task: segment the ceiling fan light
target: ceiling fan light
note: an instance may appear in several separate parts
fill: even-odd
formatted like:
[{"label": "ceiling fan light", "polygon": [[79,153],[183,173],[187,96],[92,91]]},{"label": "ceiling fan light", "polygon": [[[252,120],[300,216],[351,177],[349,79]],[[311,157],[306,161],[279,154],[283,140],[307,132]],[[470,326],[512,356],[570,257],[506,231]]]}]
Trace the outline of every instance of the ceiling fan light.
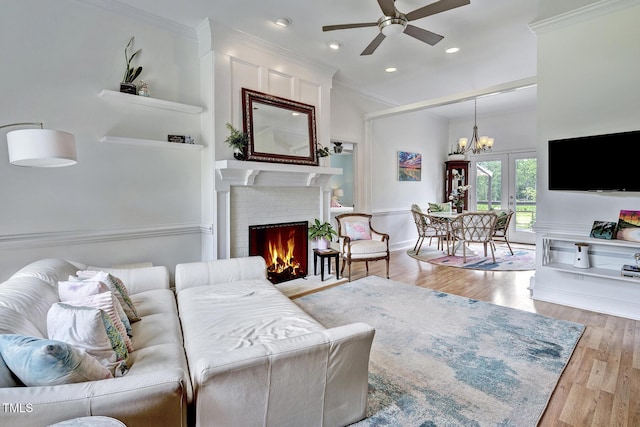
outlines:
[{"label": "ceiling fan light", "polygon": [[341,42],[337,41],[332,41],[328,43],[328,46],[333,50],[339,50],[343,45]]},{"label": "ceiling fan light", "polygon": [[402,24],[396,23],[389,23],[389,24],[382,26],[381,31],[385,36],[392,36],[403,33],[405,28]]}]

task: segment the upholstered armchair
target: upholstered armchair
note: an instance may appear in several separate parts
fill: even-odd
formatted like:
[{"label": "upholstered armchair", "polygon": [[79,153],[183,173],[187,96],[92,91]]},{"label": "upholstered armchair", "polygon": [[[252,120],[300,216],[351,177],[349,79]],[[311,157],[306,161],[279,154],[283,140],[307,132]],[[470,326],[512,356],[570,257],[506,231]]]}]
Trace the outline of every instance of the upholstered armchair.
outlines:
[{"label": "upholstered armchair", "polygon": [[466,263],[466,247],[468,243],[483,243],[484,247],[484,256],[487,257],[487,245],[489,244],[494,264],[495,262],[494,244],[492,239],[497,218],[497,214],[490,212],[485,213],[464,213],[457,217],[451,224],[452,233],[455,244],[459,242],[462,246],[463,256],[463,262]]},{"label": "upholstered armchair", "polygon": [[346,213],[335,217],[338,224],[338,230],[339,248],[343,262],[341,274],[344,276],[344,268],[348,265],[348,278],[351,282],[351,262],[365,262],[366,270],[368,276],[368,261],[386,260],[386,277],[389,278],[389,262],[390,258],[389,245],[389,235],[375,230],[371,225],[371,221],[372,215],[363,213]]},{"label": "upholstered armchair", "polygon": [[429,247],[432,243],[433,238],[437,238],[437,249],[444,250],[444,243],[446,240],[447,246],[447,254],[449,251],[449,245],[447,224],[441,220],[424,213],[418,204],[413,204],[411,210],[418,233],[418,239],[414,247],[414,252],[417,254],[420,250],[423,243],[426,238],[429,238]]},{"label": "upholstered armchair", "polygon": [[[495,211],[497,215],[496,225],[495,223],[493,238],[492,242],[499,241],[504,241],[507,245],[512,256],[513,252],[508,239],[508,228],[510,224],[514,211],[510,209],[507,211]],[[494,247],[495,249],[495,243],[493,243]]]}]

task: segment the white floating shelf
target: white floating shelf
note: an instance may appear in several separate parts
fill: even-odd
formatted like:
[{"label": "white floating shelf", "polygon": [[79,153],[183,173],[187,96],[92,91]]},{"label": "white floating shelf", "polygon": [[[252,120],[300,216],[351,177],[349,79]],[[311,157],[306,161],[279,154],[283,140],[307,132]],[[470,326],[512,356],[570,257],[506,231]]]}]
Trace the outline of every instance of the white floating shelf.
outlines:
[{"label": "white floating shelf", "polygon": [[125,137],[107,136],[103,136],[99,141],[106,143],[119,144],[143,146],[158,148],[184,149],[199,150],[203,149],[203,145],[182,143],[174,143],[163,141],[129,138]]},{"label": "white floating shelf", "polygon": [[170,110],[175,111],[192,114],[197,114],[203,112],[203,107],[163,100],[155,98],[123,93],[111,90],[104,89],[97,95],[101,98],[117,100],[121,102],[143,105],[155,108]]}]

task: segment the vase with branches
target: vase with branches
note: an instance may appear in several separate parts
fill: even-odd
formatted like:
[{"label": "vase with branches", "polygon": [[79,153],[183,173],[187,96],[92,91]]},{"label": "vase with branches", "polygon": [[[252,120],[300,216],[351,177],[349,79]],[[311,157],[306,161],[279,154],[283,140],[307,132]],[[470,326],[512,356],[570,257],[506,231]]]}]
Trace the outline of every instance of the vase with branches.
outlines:
[{"label": "vase with branches", "polygon": [[141,48],[137,50],[131,54],[129,54],[129,49],[134,41],[134,37],[132,36],[126,46],[124,50],[126,66],[122,81],[120,84],[120,91],[126,93],[133,94],[137,94],[137,87],[134,82],[136,78],[138,78],[142,71],[143,67],[141,66],[132,66],[132,62],[135,57],[141,52]]},{"label": "vase with branches", "polygon": [[245,160],[245,155],[246,147],[248,146],[249,138],[247,133],[239,130],[234,127],[231,123],[227,122],[225,125],[228,131],[229,131],[229,135],[225,141],[234,151],[234,158],[238,160]]}]

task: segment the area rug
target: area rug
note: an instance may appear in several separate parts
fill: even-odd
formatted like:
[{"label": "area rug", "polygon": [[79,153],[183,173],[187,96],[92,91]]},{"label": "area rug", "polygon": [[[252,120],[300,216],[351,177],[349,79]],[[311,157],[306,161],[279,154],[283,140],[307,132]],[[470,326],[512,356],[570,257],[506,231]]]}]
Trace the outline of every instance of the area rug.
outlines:
[{"label": "area rug", "polygon": [[327,327],[362,321],[372,325],[376,330],[370,357],[368,408],[367,418],[353,426],[422,426],[536,426],[558,381],[584,329],[582,325],[409,285],[374,276],[370,276],[297,299],[296,303]]},{"label": "area rug", "polygon": [[422,248],[417,255],[412,249],[407,250],[407,254],[416,259],[438,265],[470,269],[502,271],[522,271],[535,269],[535,250],[520,248],[512,246],[514,254],[512,255],[506,246],[497,245],[495,253],[496,260],[495,264],[491,257],[490,249],[487,249],[487,257],[484,257],[484,249],[482,244],[474,244],[469,245],[476,255],[467,256],[466,263],[463,263],[463,256],[447,256],[444,252],[436,250],[430,247]]},{"label": "area rug", "polygon": [[291,299],[293,299],[319,291],[348,282],[347,278],[336,279],[335,275],[331,274],[324,274],[324,280],[321,279],[321,275],[309,275],[305,278],[297,279],[279,283],[274,285],[279,290]]}]

